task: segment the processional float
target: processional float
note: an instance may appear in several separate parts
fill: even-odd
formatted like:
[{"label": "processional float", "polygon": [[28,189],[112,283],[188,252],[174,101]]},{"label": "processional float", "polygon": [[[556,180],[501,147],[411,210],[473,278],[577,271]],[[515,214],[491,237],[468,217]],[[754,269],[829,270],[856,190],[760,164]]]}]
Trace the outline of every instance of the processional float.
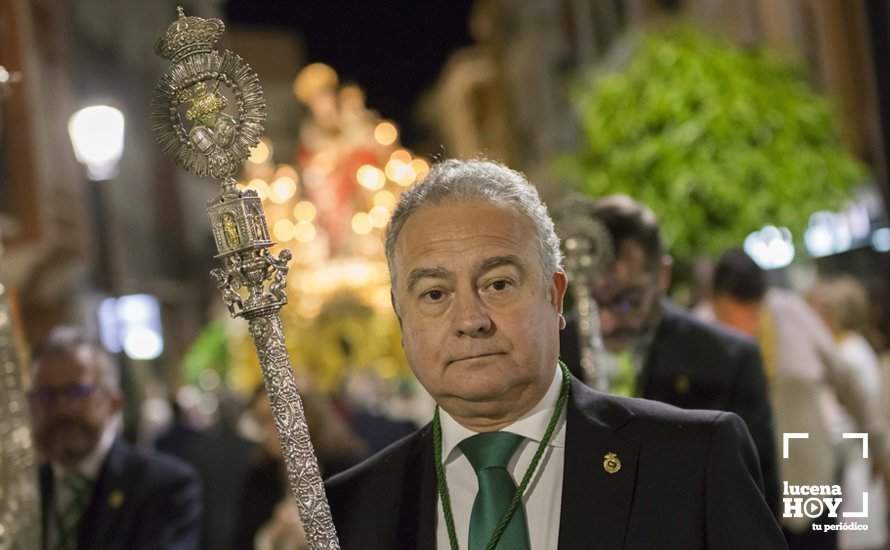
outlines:
[{"label": "processional float", "polygon": [[165,151],[172,154],[180,165],[198,176],[215,178],[221,182],[221,192],[207,207],[221,267],[212,270],[211,274],[231,315],[247,320],[256,349],[279,436],[290,490],[295,498],[309,547],[313,550],[334,550],[340,548],[306,421],[303,407],[287,352],[279,311],[287,302],[286,288],[290,250],[282,250],[276,257],[270,253],[271,241],[261,200],[254,190],[238,190],[235,177],[251,148],[259,143],[266,115],[265,99],[256,73],[240,56],[228,50],[219,51],[215,48],[225,29],[223,21],[185,15],[180,7],[177,18],[155,45],[156,53],[173,63],[157,84],[153,117],[156,136]]},{"label": "processional float", "polygon": [[[36,462],[24,387],[24,370],[18,353],[17,333],[9,302],[8,291],[0,279],[0,550],[28,550],[39,548],[41,527]],[[4,99],[6,83],[12,80],[4,68],[0,66],[0,90],[0,102]],[[0,116],[0,137],[4,131],[2,115]],[[3,252],[0,246],[0,258]]]},{"label": "processional float", "polygon": [[590,292],[590,281],[599,275],[611,264],[614,254],[612,239],[605,226],[593,217],[590,199],[573,194],[559,203],[556,209],[556,225],[563,249],[565,270],[570,283],[571,295],[577,315],[580,361],[583,375],[587,384],[597,390],[608,391],[609,377],[603,360],[604,350],[600,331],[598,307]]}]

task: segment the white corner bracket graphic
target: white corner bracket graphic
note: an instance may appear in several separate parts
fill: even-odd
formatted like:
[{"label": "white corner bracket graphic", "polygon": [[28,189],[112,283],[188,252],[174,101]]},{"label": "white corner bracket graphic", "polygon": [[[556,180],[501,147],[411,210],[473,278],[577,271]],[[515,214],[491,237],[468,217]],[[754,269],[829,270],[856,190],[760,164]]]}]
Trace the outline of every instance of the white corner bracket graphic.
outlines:
[{"label": "white corner bracket graphic", "polygon": [[[861,439],[862,443],[862,459],[869,459],[868,445],[869,433],[842,433],[842,439]],[[868,492],[863,491],[862,496],[862,511],[858,512],[846,511],[843,514],[844,517],[860,518],[868,518],[869,502]]]},{"label": "white corner bracket graphic", "polygon": [[783,459],[789,459],[789,440],[794,439],[809,439],[809,433],[804,432],[800,433],[791,432],[789,433],[783,433],[783,448],[782,453]]},{"label": "white corner bracket graphic", "polygon": [[868,459],[869,457],[868,449],[869,449],[868,445],[869,433],[843,433],[842,436],[843,439],[862,439],[862,459]]}]

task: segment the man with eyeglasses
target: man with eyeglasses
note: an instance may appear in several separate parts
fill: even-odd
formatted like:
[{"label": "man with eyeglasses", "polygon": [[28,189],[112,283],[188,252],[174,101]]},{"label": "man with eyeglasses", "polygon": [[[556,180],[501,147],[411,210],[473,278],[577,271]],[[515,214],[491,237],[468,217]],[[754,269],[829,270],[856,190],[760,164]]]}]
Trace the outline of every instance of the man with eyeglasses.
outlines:
[{"label": "man with eyeglasses", "polygon": [[118,373],[109,356],[75,329],[63,326],[54,330],[45,342],[36,349],[32,361],[33,386],[28,394],[37,449],[44,463],[40,469],[40,487],[43,521],[43,550],[193,550],[199,548],[201,523],[201,492],[197,477],[190,467],[174,459],[133,448],[117,438],[118,418],[122,403]]},{"label": "man with eyeglasses", "polygon": [[[710,409],[734,412],[745,421],[757,448],[764,481],[764,496],[776,514],[778,509],[779,494],[772,414],[760,352],[754,342],[735,333],[699,321],[667,300],[666,293],[670,283],[672,259],[664,250],[656,217],[648,207],[625,195],[614,195],[591,202],[589,214],[606,227],[614,242],[615,260],[602,275],[589,282],[591,293],[599,308],[601,332],[612,393],[657,400],[688,409]],[[561,356],[569,366],[579,365],[579,350],[576,323],[571,322],[561,335]]]}]

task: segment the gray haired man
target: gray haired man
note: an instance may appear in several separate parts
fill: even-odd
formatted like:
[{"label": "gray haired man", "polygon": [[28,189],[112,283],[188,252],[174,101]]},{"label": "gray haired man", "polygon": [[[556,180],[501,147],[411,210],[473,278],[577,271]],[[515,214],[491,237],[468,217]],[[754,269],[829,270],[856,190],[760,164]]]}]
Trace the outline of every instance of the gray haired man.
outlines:
[{"label": "gray haired man", "polygon": [[660,403],[597,394],[575,379],[559,362],[559,331],[565,326],[562,301],[567,286],[553,224],[534,187],[520,174],[494,162],[448,160],[435,166],[424,180],[401,196],[386,235],[386,252],[391,273],[393,306],[401,324],[403,347],[412,370],[438,404],[433,422],[358,466],[328,481],[328,495],[343,550],[424,549],[516,550],[654,548],[714,549],[785,548],[783,538],[762,496],[758,461],[743,421],[731,413],[680,410]]}]

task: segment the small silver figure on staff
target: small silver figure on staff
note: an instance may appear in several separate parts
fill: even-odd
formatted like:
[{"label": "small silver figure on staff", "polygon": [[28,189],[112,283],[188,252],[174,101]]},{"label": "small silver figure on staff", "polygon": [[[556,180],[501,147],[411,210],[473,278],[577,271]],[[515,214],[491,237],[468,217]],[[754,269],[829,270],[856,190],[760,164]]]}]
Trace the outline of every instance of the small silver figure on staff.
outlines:
[{"label": "small silver figure on staff", "polygon": [[291,251],[283,249],[276,258],[268,251],[272,244],[260,198],[253,190],[237,190],[235,176],[251,150],[260,140],[266,115],[265,99],[256,73],[235,52],[215,50],[225,28],[222,21],[185,15],[179,7],[179,16],[156,43],[156,52],[173,63],[157,84],[153,118],[156,135],[165,152],[172,154],[180,165],[199,176],[208,176],[221,181],[221,194],[207,206],[221,266],[210,272],[231,315],[246,319],[254,341],[280,439],[290,489],[296,500],[309,547],[313,550],[335,550],[340,548],[290,361],[287,353],[279,309],[288,302],[285,288]]},{"label": "small silver figure on staff", "polygon": [[612,240],[606,228],[591,215],[590,200],[574,193],[559,203],[555,211],[557,230],[560,237],[565,258],[565,267],[570,283],[571,292],[578,318],[578,332],[581,368],[586,383],[593,388],[602,391],[608,391],[609,379],[603,360],[604,348],[601,336],[597,304],[590,294],[590,281],[609,267],[614,255]]}]

